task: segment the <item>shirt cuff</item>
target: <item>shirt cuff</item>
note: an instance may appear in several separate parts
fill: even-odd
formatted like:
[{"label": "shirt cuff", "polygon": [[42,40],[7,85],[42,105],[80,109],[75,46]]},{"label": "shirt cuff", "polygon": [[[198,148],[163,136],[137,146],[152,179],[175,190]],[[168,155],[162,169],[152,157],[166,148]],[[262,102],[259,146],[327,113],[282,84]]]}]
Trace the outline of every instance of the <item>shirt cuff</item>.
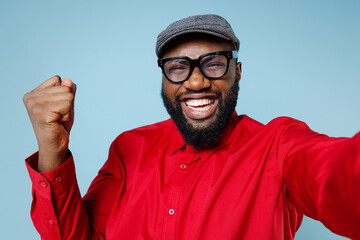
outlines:
[{"label": "shirt cuff", "polygon": [[71,187],[76,181],[75,168],[73,159],[72,154],[60,165],[52,171],[45,172],[41,172],[41,173],[37,171],[38,157],[38,151],[25,160],[25,163],[31,180],[33,185],[33,189],[40,195],[44,198],[51,200],[52,198],[56,198],[55,199],[71,189]]}]

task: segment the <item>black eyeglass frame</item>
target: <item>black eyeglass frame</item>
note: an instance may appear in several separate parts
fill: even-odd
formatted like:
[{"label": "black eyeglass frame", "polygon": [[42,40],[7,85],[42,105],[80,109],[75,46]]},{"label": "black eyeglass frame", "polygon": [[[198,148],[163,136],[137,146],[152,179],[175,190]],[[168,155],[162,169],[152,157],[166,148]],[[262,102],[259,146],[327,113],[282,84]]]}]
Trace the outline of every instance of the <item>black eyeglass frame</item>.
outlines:
[{"label": "black eyeglass frame", "polygon": [[[227,72],[229,67],[229,63],[231,59],[238,59],[238,52],[234,50],[232,51],[220,51],[212,52],[201,55],[196,59],[192,59],[188,57],[184,56],[173,57],[163,58],[157,60],[158,64],[167,80],[168,80],[173,83],[180,83],[184,82],[190,78],[195,67],[196,66],[199,68],[202,75],[208,79],[217,79],[221,78],[226,75]],[[202,69],[200,62],[203,58],[208,56],[210,55],[221,55],[226,57],[227,61],[227,66],[225,71],[224,74],[218,77],[210,77],[205,74]],[[179,81],[174,81],[169,78],[166,73],[164,69],[164,67],[165,63],[169,61],[176,59],[182,59],[186,60],[190,63],[190,67],[188,76],[183,80]]]}]

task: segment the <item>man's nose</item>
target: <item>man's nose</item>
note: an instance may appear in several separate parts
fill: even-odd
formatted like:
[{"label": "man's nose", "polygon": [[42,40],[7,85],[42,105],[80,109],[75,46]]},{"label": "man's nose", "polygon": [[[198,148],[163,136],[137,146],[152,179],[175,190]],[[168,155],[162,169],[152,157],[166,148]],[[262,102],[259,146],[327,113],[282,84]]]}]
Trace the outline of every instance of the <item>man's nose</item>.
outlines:
[{"label": "man's nose", "polygon": [[205,89],[210,87],[210,80],[203,76],[203,75],[198,67],[195,67],[189,79],[184,82],[183,85],[184,87],[190,90],[197,91],[201,91],[199,90]]}]

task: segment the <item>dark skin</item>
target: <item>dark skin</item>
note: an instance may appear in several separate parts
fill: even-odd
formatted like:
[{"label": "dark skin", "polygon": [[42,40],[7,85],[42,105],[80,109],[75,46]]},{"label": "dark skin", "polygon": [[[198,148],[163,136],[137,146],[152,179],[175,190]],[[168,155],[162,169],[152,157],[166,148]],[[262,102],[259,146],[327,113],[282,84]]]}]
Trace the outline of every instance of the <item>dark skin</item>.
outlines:
[{"label": "dark skin", "polygon": [[[23,100],[28,112],[37,140],[39,149],[38,168],[39,172],[51,171],[60,165],[66,158],[68,151],[69,137],[74,119],[74,110],[75,86],[70,79],[61,80],[60,76],[54,76],[46,81],[30,92],[24,95]],[[203,128],[209,125],[210,122],[214,121],[217,111],[217,106],[216,95],[209,93],[186,93],[189,91],[213,90],[220,91],[225,98],[234,81],[240,81],[241,75],[241,63],[236,63],[234,59],[230,62],[229,70],[226,75],[220,79],[212,80],[207,79],[203,76],[198,68],[195,68],[190,78],[185,82],[176,84],[170,82],[163,77],[163,84],[164,90],[173,103],[179,94],[184,94],[181,99],[183,103],[188,100],[211,98],[215,99],[213,106],[209,111],[199,113],[189,110],[186,106],[186,104],[182,104],[182,109],[188,121],[196,128]],[[194,59],[205,53],[217,51],[222,51],[233,50],[229,42],[201,36],[195,36],[189,40],[182,40],[181,43],[177,43],[166,51],[164,57],[179,56],[187,56]]]},{"label": "dark skin", "polygon": [[38,171],[41,172],[51,171],[60,165],[66,158],[68,151],[69,137],[74,119],[74,108],[75,86],[70,79],[61,80],[59,76],[54,76],[46,81],[30,92],[24,95],[23,100],[26,107],[37,139],[39,151],[38,162]]},{"label": "dark skin", "polygon": [[[200,91],[209,90],[220,91],[223,96],[226,97],[229,90],[235,81],[239,82],[241,78],[241,63],[236,63],[236,59],[231,59],[227,74],[222,78],[210,80],[204,77],[201,73],[198,67],[195,67],[192,74],[189,79],[182,83],[173,83],[169,81],[163,75],[162,82],[164,91],[175,107],[176,96],[180,96],[181,108],[188,122],[195,128],[206,128],[211,122],[215,120],[218,109],[217,105],[218,103],[216,94],[203,92],[201,93],[195,93]],[[192,59],[197,59],[200,55],[211,52],[220,51],[229,51],[234,50],[228,41],[208,37],[203,35],[197,35],[189,38],[171,44],[165,52],[164,57],[186,56]],[[190,100],[200,100],[203,99],[215,99],[213,105],[206,111],[195,111],[187,106],[186,102]]]}]

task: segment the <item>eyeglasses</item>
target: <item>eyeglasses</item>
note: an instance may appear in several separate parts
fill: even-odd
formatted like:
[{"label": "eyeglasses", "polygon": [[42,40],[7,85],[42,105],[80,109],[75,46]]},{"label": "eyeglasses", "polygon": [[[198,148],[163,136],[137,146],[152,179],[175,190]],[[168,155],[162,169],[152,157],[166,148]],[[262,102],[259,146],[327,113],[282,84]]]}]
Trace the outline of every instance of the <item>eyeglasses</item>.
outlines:
[{"label": "eyeglasses", "polygon": [[222,77],[228,72],[229,63],[231,59],[237,59],[238,55],[237,51],[218,51],[201,55],[198,59],[191,59],[185,56],[163,58],[158,60],[158,66],[162,69],[163,73],[167,79],[171,82],[176,83],[180,83],[185,81],[189,79],[196,65],[200,70],[204,77],[208,79],[217,79]]}]

